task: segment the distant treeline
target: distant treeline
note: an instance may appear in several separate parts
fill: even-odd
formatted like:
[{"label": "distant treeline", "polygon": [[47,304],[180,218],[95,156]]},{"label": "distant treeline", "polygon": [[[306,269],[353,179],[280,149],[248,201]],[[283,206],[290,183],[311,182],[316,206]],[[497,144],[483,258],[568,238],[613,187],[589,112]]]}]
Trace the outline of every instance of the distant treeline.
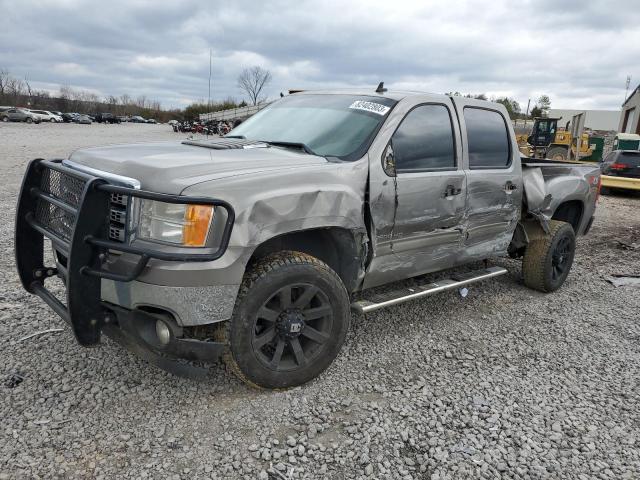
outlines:
[{"label": "distant treeline", "polygon": [[107,112],[120,116],[132,116],[137,115],[147,118],[153,118],[160,122],[166,122],[172,119],[181,120],[196,120],[199,114],[247,105],[245,102],[238,103],[232,97],[220,102],[212,102],[210,105],[204,102],[197,102],[183,109],[163,109],[159,101],[148,98],[144,95],[134,98],[127,94],[102,97],[93,92],[62,85],[57,93],[32,88],[28,78],[20,79],[10,75],[8,71],[0,69],[0,106],[13,106],[39,110],[67,112],[74,112],[91,115],[102,112]]}]

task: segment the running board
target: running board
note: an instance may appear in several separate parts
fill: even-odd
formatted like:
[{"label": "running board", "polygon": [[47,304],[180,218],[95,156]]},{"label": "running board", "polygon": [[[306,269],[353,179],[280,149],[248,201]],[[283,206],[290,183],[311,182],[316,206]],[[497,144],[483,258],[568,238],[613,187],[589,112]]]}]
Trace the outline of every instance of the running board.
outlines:
[{"label": "running board", "polygon": [[477,282],[485,280],[502,275],[507,273],[507,270],[501,267],[494,266],[485,269],[454,275],[450,278],[427,284],[411,287],[372,296],[370,299],[357,301],[351,304],[352,311],[363,314],[387,307],[399,304],[428,296],[445,291],[454,289]]}]

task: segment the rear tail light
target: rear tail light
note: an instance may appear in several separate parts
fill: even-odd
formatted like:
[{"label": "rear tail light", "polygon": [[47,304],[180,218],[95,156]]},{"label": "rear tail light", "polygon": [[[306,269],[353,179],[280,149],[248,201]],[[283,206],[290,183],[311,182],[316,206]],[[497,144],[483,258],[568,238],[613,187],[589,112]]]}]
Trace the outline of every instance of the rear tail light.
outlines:
[{"label": "rear tail light", "polygon": [[610,165],[609,168],[613,170],[623,170],[629,167],[630,166],[624,163],[617,163],[617,162]]},{"label": "rear tail light", "polygon": [[602,178],[599,174],[598,177],[596,193],[595,202],[597,203],[599,199],[600,195],[601,188],[602,184]]}]

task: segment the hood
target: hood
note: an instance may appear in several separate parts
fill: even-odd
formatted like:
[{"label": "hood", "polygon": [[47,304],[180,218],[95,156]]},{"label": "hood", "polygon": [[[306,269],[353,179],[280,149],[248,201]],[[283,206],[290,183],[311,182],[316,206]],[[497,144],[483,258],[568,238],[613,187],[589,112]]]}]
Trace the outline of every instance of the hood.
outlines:
[{"label": "hood", "polygon": [[105,146],[78,150],[69,157],[70,161],[99,170],[140,180],[141,189],[171,194],[180,194],[185,188],[203,182],[237,176],[282,170],[303,168],[308,166],[331,165],[325,158],[308,154],[285,148],[264,146],[249,148],[217,149],[173,141],[169,142],[145,143]]}]

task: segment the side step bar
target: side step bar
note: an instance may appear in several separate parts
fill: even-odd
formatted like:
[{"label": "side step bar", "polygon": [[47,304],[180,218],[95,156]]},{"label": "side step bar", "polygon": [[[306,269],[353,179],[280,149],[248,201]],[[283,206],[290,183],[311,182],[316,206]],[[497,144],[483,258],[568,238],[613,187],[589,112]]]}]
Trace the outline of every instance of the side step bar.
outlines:
[{"label": "side step bar", "polygon": [[405,288],[373,296],[370,299],[357,301],[351,304],[352,311],[362,314],[368,313],[376,310],[410,301],[445,291],[454,289],[477,282],[485,280],[502,275],[507,273],[507,269],[495,266],[484,269],[455,275],[450,278],[441,280],[434,282],[409,288]]}]

